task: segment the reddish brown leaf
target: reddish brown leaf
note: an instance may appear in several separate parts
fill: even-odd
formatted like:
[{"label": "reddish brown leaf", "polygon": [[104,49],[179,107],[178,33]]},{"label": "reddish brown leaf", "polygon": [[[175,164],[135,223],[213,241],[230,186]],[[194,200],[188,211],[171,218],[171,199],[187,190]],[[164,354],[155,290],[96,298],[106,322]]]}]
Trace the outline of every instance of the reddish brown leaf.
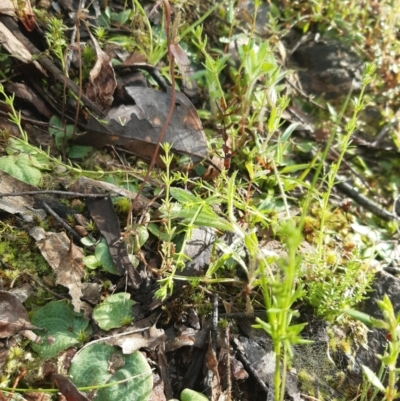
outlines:
[{"label": "reddish brown leaf", "polygon": [[77,389],[73,383],[66,377],[62,375],[58,374],[52,374],[52,380],[55,384],[59,390],[65,397],[67,401],[89,401],[87,397]]}]

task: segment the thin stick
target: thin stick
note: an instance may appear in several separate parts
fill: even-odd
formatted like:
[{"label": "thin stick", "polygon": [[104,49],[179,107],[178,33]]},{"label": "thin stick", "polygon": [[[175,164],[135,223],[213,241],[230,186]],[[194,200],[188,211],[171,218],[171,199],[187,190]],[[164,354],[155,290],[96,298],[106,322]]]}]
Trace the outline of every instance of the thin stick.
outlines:
[{"label": "thin stick", "polygon": [[79,241],[83,238],[69,225],[62,219],[58,215],[46,202],[43,202],[43,206],[48,213],[52,216],[75,238]]},{"label": "thin stick", "polygon": [[61,295],[53,291],[44,284],[36,277],[30,273],[26,271],[24,271],[14,278],[10,285],[10,288],[14,288],[13,287],[17,279],[22,276],[27,276],[37,284],[46,290],[47,292],[60,299],[64,299],[69,298],[69,296]]},{"label": "thin stick", "polygon": [[66,196],[83,197],[92,198],[96,198],[112,196],[122,196],[117,194],[113,195],[108,193],[100,194],[96,194],[90,193],[86,194],[84,193],[74,192],[55,190],[39,190],[35,191],[14,192],[10,193],[0,193],[0,198],[3,197],[7,197],[20,196],[31,195],[52,194]]}]

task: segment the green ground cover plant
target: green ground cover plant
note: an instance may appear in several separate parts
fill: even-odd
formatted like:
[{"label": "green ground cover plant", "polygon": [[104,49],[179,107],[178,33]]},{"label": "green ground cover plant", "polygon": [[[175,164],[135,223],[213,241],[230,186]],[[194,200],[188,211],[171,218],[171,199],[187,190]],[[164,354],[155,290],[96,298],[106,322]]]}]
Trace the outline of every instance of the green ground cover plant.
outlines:
[{"label": "green ground cover plant", "polygon": [[[273,389],[275,401],[284,401],[288,372],[293,364],[294,348],[313,342],[302,334],[306,326],[300,312],[301,308],[311,308],[314,314],[333,325],[345,326],[352,316],[371,326],[385,329],[392,335],[386,353],[381,357],[383,369],[376,373],[364,366],[365,379],[389,401],[397,397],[398,318],[386,296],[379,305],[385,314],[382,322],[351,310],[367,297],[374,275],[373,262],[385,260],[385,253],[365,235],[355,233],[354,227],[368,227],[369,232],[383,232],[389,236],[397,231],[396,219],[386,222],[358,207],[351,214],[338,205],[337,183],[343,178],[343,165],[361,192],[363,180],[378,189],[370,192],[377,197],[395,199],[398,195],[398,159],[389,158],[376,164],[356,152],[352,140],[360,130],[369,131],[364,116],[370,106],[381,109],[381,120],[395,122],[397,73],[389,67],[389,60],[398,60],[399,39],[392,33],[399,27],[400,7],[385,0],[377,6],[371,3],[360,9],[355,1],[345,2],[270,2],[267,26],[269,34],[262,38],[257,32],[257,23],[263,2],[255,0],[252,11],[243,22],[239,15],[239,5],[230,0],[204,10],[200,5],[173,3],[175,22],[171,36],[174,45],[180,44],[197,67],[194,76],[202,97],[196,108],[205,127],[210,155],[224,162],[216,177],[210,181],[202,178],[206,165],[194,166],[195,175],[177,166],[183,159],[173,153],[172,144],[162,145],[163,171],[148,173],[152,185],[145,185],[131,176],[145,176],[147,167],[133,158],[116,168],[85,167],[81,160],[97,150],[70,144],[76,126],[62,123],[60,116],[53,116],[49,130],[60,158],[46,149],[32,145],[14,97],[0,83],[0,103],[8,108],[8,118],[18,127],[18,138],[2,131],[0,169],[26,184],[43,187],[47,177],[61,167],[71,181],[83,176],[115,183],[125,188],[141,188],[160,196],[161,207],[138,222],[133,222],[131,204],[125,205],[121,199],[114,201],[125,230],[124,236],[131,259],[136,266],[144,260],[141,251],[150,240],[161,257],[157,272],[158,286],[154,296],[161,302],[173,296],[176,280],[187,281],[199,310],[209,313],[210,293],[218,292],[222,299],[235,298],[235,306],[249,315],[262,308],[265,316],[256,318],[253,328],[264,331],[272,340],[275,359]],[[293,28],[303,36],[312,33],[334,41],[351,32],[343,41],[362,50],[364,65],[358,92],[349,91],[333,101],[293,90],[289,80],[296,70],[287,67],[284,40]],[[110,3],[102,12],[98,27],[91,27],[100,44],[113,43],[127,50],[147,54],[150,65],[159,63],[164,77],[179,89],[183,79],[169,52],[164,23],[160,26],[153,24],[139,1],[135,0],[116,12]],[[217,234],[209,265],[202,276],[188,278],[180,274],[189,260],[184,251],[195,229],[208,226]],[[100,277],[105,272],[116,273],[105,243],[88,237],[84,239],[86,278]],[[13,265],[1,273],[7,283],[26,269],[15,261],[15,250],[7,238],[17,237],[22,243],[24,230],[16,222],[0,221],[2,263]],[[52,16],[45,36],[52,56],[67,73],[65,58],[68,41],[62,20]],[[299,133],[300,122],[286,116],[293,105],[315,117],[318,128],[328,132],[321,143]],[[140,400],[146,400],[152,387],[146,370],[146,377],[136,376],[125,387],[123,397],[128,397],[126,388],[141,387]],[[20,258],[35,260],[36,274],[43,275],[43,261],[33,253],[34,245],[29,243]],[[85,342],[90,334],[82,317],[75,317],[83,327],[70,336],[73,345]],[[96,357],[104,364],[103,374],[107,376],[107,360],[114,350],[99,344]],[[0,388],[10,390],[13,373],[10,363],[0,381]],[[127,312],[113,325],[99,327],[106,330],[131,323],[133,317]],[[140,353],[124,362],[128,365],[150,368]],[[194,401],[204,397],[187,389],[180,399]],[[59,350],[43,355],[40,345],[33,345],[38,358],[53,357]],[[104,387],[99,399],[110,399],[114,387]],[[279,243],[278,251],[271,251],[266,245],[274,240]],[[394,128],[390,134],[398,151],[398,134]],[[124,26],[126,33],[116,34],[111,28]],[[81,55],[95,61],[89,47]],[[78,378],[75,383],[80,388],[89,386]],[[234,237],[230,245],[223,238],[228,234]],[[71,370],[78,371],[83,368],[77,361]],[[128,370],[117,380],[130,378]],[[212,29],[207,26],[207,17],[213,21]],[[360,399],[368,399],[365,388]],[[330,158],[332,149],[336,151],[335,159]],[[388,384],[383,379],[387,370]],[[76,375],[85,378],[85,371]],[[101,312],[101,304],[94,309]],[[379,53],[371,56],[381,46]]]}]

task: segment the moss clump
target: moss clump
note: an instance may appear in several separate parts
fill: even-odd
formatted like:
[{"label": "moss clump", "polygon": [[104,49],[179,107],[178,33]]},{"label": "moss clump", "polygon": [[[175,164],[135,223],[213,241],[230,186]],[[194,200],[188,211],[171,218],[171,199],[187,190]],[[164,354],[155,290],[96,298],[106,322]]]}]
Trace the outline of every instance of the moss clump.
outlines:
[{"label": "moss clump", "polygon": [[47,263],[36,246],[34,242],[26,231],[5,222],[0,222],[0,232],[2,236],[2,240],[0,243],[0,247],[1,263],[3,264],[2,275],[6,282],[11,281],[20,274],[25,271],[39,277],[48,276],[52,274],[52,272]]}]

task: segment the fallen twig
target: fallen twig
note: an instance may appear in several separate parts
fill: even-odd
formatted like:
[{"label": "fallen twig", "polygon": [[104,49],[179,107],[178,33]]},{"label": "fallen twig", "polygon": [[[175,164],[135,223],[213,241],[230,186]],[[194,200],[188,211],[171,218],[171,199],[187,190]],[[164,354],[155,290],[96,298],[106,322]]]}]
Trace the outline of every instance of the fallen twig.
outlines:
[{"label": "fallen twig", "polygon": [[61,295],[53,291],[44,284],[36,277],[30,273],[26,271],[24,271],[16,276],[13,280],[10,285],[10,288],[13,288],[15,282],[19,277],[24,275],[29,277],[32,280],[38,285],[57,298],[62,299],[68,299],[71,297],[68,295]]},{"label": "fallen twig", "polygon": [[102,194],[96,193],[84,193],[74,192],[55,190],[38,190],[36,191],[28,191],[8,193],[0,193],[0,197],[7,197],[33,195],[52,194],[56,195],[69,196],[79,197],[94,198],[99,198],[113,196],[122,196],[118,194],[112,194],[106,193]]},{"label": "fallen twig", "polygon": [[59,222],[73,237],[79,241],[81,241],[82,237],[69,225],[62,219],[59,217],[57,213],[55,213],[53,209],[45,202],[43,202],[43,206],[47,212]]},{"label": "fallen twig", "polygon": [[345,182],[340,182],[335,185],[340,191],[344,193],[360,205],[377,216],[387,221],[395,220],[399,221],[400,217],[395,214],[390,212],[386,210],[380,205],[369,199],[365,196],[360,193],[347,183]]},{"label": "fallen twig", "polygon": [[[245,367],[253,376],[256,380],[257,382],[266,393],[268,395],[269,391],[269,389],[267,386],[261,379],[253,367],[252,367],[250,362],[246,357],[240,350],[238,346],[233,339],[232,341],[231,339],[231,344],[235,350],[236,351],[235,355],[237,359],[241,361]],[[268,396],[267,397],[268,400]]]}]

